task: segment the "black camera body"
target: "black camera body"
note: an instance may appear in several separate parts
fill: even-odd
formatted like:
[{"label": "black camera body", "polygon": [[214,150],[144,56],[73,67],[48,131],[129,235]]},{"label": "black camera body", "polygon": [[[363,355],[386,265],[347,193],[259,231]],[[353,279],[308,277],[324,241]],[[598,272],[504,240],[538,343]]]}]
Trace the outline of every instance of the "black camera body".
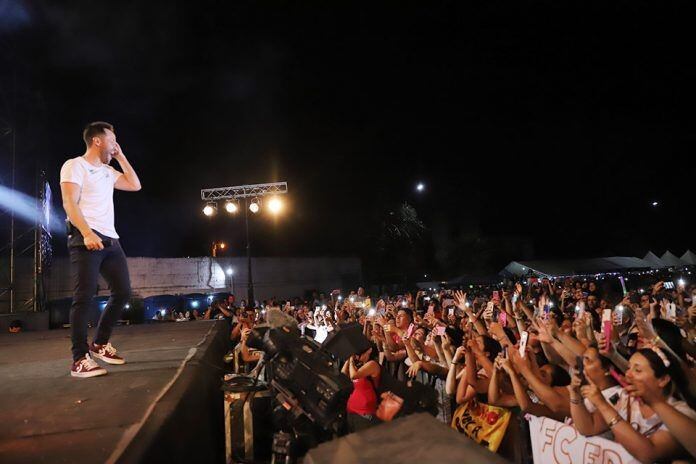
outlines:
[{"label": "black camera body", "polygon": [[272,385],[282,393],[292,395],[303,412],[311,421],[325,429],[333,429],[344,420],[345,405],[353,389],[353,383],[349,378],[337,372],[335,362],[329,354],[314,342],[302,337],[296,327],[284,326],[277,328],[254,330],[247,343],[251,347],[264,351],[267,361],[268,376]]}]

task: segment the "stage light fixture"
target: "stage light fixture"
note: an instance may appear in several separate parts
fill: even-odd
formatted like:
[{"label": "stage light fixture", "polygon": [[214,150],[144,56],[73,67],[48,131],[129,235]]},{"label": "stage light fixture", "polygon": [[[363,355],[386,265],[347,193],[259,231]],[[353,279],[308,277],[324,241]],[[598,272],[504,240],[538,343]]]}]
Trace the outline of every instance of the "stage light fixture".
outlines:
[{"label": "stage light fixture", "polygon": [[231,201],[227,201],[225,204],[225,209],[228,213],[233,214],[237,212],[238,210],[238,206],[235,202]]},{"label": "stage light fixture", "polygon": [[252,213],[257,214],[260,208],[258,199],[253,199],[249,207],[249,209]]},{"label": "stage light fixture", "polygon": [[204,208],[203,207],[203,212],[206,216],[210,217],[214,215],[217,211],[217,207],[216,203],[212,202],[209,203],[208,202]]},{"label": "stage light fixture", "polygon": [[229,276],[233,275],[234,272],[232,268],[228,268],[226,271],[226,274]]},{"label": "stage light fixture", "polygon": [[273,197],[268,203],[268,208],[272,214],[277,214],[281,211],[282,207],[282,203],[280,199],[276,197]]}]

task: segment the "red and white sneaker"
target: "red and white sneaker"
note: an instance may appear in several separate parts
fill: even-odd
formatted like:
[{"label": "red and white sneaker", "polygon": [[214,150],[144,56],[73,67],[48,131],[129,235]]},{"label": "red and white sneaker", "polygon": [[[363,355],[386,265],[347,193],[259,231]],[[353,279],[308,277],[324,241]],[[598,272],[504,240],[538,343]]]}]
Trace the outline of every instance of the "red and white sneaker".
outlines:
[{"label": "red and white sneaker", "polygon": [[106,375],[107,371],[101,367],[91,358],[89,354],[86,354],[83,358],[73,363],[71,369],[71,376],[76,377],[85,378]]},{"label": "red and white sneaker", "polygon": [[107,363],[112,364],[118,365],[125,364],[125,360],[121,357],[116,354],[117,350],[109,342],[105,345],[98,345],[93,342],[90,346],[90,352],[94,358],[99,359]]}]

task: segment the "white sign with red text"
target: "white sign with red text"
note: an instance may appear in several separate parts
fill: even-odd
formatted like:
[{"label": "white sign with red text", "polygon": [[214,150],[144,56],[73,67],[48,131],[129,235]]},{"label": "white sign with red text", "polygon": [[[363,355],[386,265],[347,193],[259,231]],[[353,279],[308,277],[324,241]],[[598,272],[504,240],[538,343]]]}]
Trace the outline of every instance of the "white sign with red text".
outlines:
[{"label": "white sign with red text", "polygon": [[586,437],[582,435],[572,426],[544,417],[539,417],[528,415],[534,463],[575,464],[639,464],[638,460],[628,453],[622,446],[615,442],[599,437]]}]

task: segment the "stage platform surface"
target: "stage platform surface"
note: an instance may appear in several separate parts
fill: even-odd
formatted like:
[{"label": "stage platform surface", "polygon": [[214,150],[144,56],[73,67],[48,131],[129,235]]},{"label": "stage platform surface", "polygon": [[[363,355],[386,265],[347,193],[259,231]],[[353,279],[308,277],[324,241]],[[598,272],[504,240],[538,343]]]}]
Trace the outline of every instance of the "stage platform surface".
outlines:
[{"label": "stage platform surface", "polygon": [[[209,448],[198,456],[198,462],[224,462],[224,423],[220,380],[225,372],[222,357],[227,349],[228,324],[224,321],[193,321],[178,323],[156,323],[115,327],[111,341],[128,362],[124,365],[114,366],[97,361],[109,371],[105,376],[84,379],[70,377],[70,331],[66,329],[0,335],[0,463],[66,463],[155,462],[165,458],[170,462],[186,462],[191,449]],[[96,329],[90,329],[90,342]]]}]

